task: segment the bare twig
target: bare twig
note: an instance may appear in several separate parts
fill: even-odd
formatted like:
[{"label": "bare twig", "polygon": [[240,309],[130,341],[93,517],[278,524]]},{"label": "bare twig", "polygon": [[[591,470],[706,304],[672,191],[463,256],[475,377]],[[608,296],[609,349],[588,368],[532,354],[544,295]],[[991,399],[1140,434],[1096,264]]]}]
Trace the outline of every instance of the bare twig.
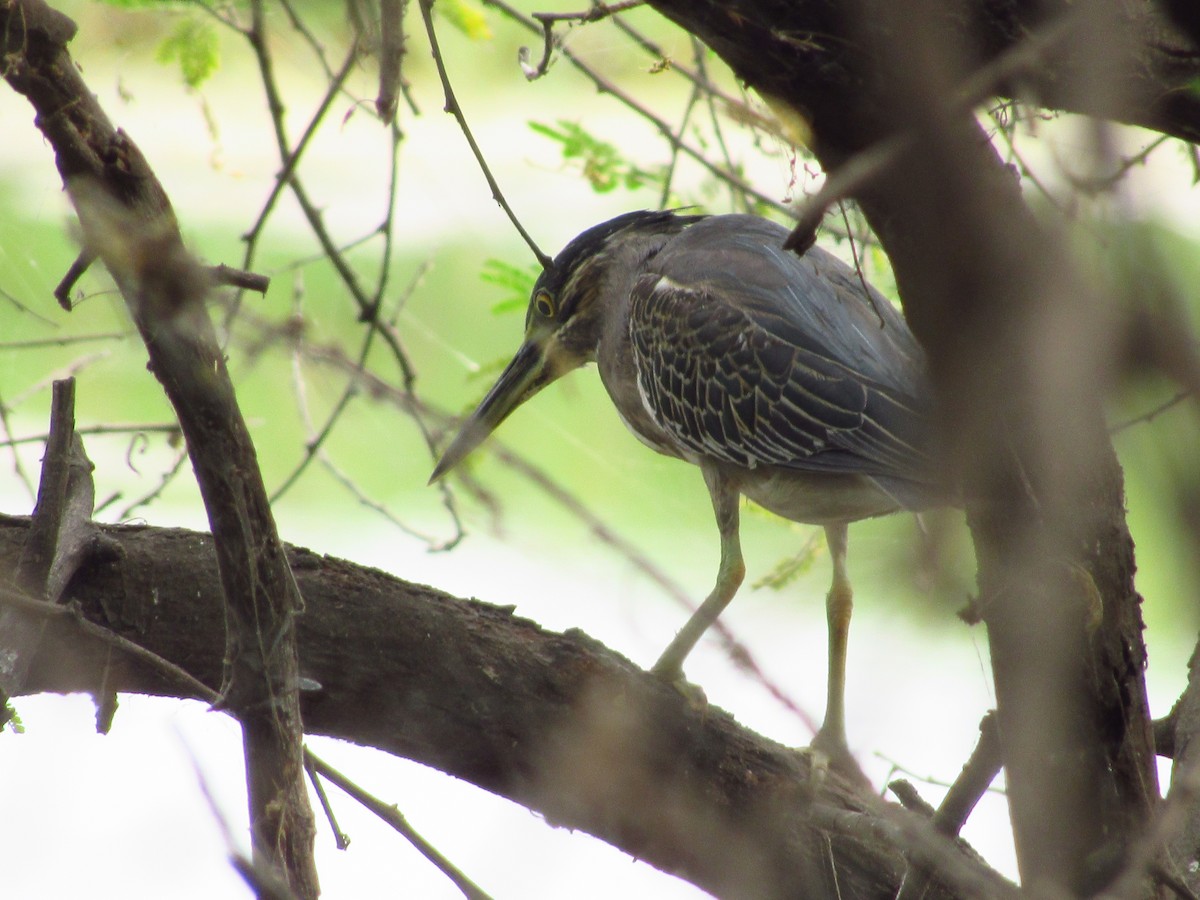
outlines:
[{"label": "bare twig", "polygon": [[943,833],[952,836],[959,834],[971,812],[999,773],[1003,763],[999,734],[995,713],[990,711],[980,722],[980,738],[959,776],[951,786],[933,818],[934,825]]},{"label": "bare twig", "polygon": [[379,91],[375,103],[377,112],[381,119],[390,124],[394,122],[402,76],[402,59],[406,49],[403,27],[403,15],[406,5],[405,0],[380,0]]},{"label": "bare twig", "polygon": [[536,67],[528,64],[529,55],[528,47],[520,48],[519,59],[528,81],[532,81],[544,76],[548,70],[553,50],[558,43],[554,35],[554,25],[561,22],[571,22],[581,24],[596,22],[618,13],[644,4],[646,0],[626,0],[613,4],[596,3],[591,9],[583,12],[551,13],[533,13],[533,17],[541,24],[543,31],[543,48],[542,57]]},{"label": "bare twig", "polygon": [[349,835],[342,831],[338,823],[327,794],[314,764],[315,757],[306,746],[305,751],[305,768],[314,791],[334,835],[336,848],[340,850],[346,850],[351,842]]},{"label": "bare twig", "polygon": [[60,282],[55,288],[53,293],[59,304],[65,311],[69,312],[73,309],[70,294],[73,287],[85,273],[95,258],[95,254],[85,248],[77,256]]},{"label": "bare twig", "polygon": [[1134,426],[1151,422],[1160,415],[1172,409],[1192,397],[1192,390],[1181,390],[1171,397],[1143,413],[1125,420],[1111,427],[1109,433],[1114,435]]},{"label": "bare twig", "polygon": [[433,56],[445,96],[445,111],[454,116],[487,182],[493,197],[543,268],[550,268],[554,261],[541,250],[523,226],[507,201],[492,173],[472,133],[452,87],[438,42],[432,19],[432,0],[419,0],[423,20]]},{"label": "bare twig", "polygon": [[[760,191],[740,176],[712,162],[705,153],[689,144],[678,140],[673,126],[646,106],[593,68],[567,47],[563,47],[561,51],[563,56],[602,92],[611,95],[623,105],[651,124],[670,145],[678,145],[679,150],[719,180],[732,186],[769,208],[789,218],[795,218],[798,213],[774,198]],[[481,0],[488,6],[498,9],[512,20],[535,32],[541,31],[539,25],[504,0]]]},{"label": "bare twig", "polygon": [[[178,434],[180,429],[178,423],[149,423],[143,424],[114,425],[116,424],[85,426],[75,428],[75,434],[98,436],[155,433]],[[51,432],[12,438],[0,442],[0,446],[12,446],[43,442],[50,438]]]},{"label": "bare twig", "polygon": [[67,514],[68,487],[71,471],[71,453],[74,440],[74,379],[54,383],[49,434],[29,536],[22,553],[15,575],[15,581],[25,591],[35,596],[45,596],[50,582],[61,530]]},{"label": "bare twig", "polygon": [[214,267],[209,267],[208,271],[215,284],[230,286],[265,294],[269,288],[270,278],[264,275],[234,268],[222,264]]},{"label": "bare twig", "polygon": [[480,888],[412,827],[394,804],[387,804],[365,790],[306,748],[306,763],[311,770],[330,781],[392,827],[409,841],[415,849],[434,865],[470,900],[490,900],[489,895]]},{"label": "bare twig", "polygon": [[91,334],[75,335],[64,335],[59,337],[35,339],[19,341],[0,342],[0,352],[27,350],[40,350],[52,347],[62,347],[85,343],[121,340],[130,336],[131,332],[120,331]]}]

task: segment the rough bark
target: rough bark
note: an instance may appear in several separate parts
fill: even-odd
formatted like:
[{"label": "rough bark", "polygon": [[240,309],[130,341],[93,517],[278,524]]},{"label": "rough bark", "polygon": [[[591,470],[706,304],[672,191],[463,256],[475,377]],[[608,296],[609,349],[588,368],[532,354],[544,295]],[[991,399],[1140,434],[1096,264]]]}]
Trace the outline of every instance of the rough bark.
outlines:
[{"label": "rough bark", "polygon": [[315,830],[302,763],[294,619],[300,600],[276,528],[250,436],[239,410],[222,352],[204,304],[211,283],[207,273],[185,248],[167,195],[133,141],[110,123],[66,49],[75,31],[74,22],[37,0],[4,0],[0,5],[5,81],[31,103],[83,230],[86,259],[98,258],[110,272],[146,345],[150,367],[173,406],[180,423],[215,540],[228,618],[228,674],[221,687],[225,703],[236,712],[243,730],[254,852],[261,864],[278,866],[297,897],[316,897],[319,891],[312,847]]},{"label": "rough bark", "polygon": [[[699,709],[680,694],[579,632],[551,633],[505,609],[460,599],[365,568],[291,547],[289,553],[306,606],[298,625],[301,675],[314,686],[302,696],[307,733],[329,735],[420,761],[536,810],[556,825],[584,830],[722,897],[785,898],[858,897],[894,897],[906,872],[906,856],[937,873],[928,897],[1008,896],[1012,887],[935,831],[926,820],[850,788],[831,773],[813,779],[806,751],[786,748],[748,731],[719,709]],[[215,689],[223,676],[224,626],[216,557],[211,537],[188,531],[126,526],[100,526],[107,552],[94,555],[71,582],[66,597],[87,620],[130,640]],[[46,626],[20,693],[116,690],[184,697],[198,693],[166,669],[121,652],[81,627],[67,609],[23,600],[0,594],[0,608]],[[29,529],[29,519],[0,517],[0,572],[15,565]]]},{"label": "rough bark", "polygon": [[816,3],[651,1],[653,6],[716,49],[744,81],[811,127],[815,152],[830,173],[886,140],[902,134],[908,147],[852,186],[854,194],[888,253],[910,323],[926,348],[942,408],[946,460],[962,486],[979,562],[979,612],[988,627],[1016,842],[1024,882],[1087,894],[1114,878],[1158,796],[1144,682],[1139,598],[1133,587],[1133,546],[1125,525],[1121,473],[1104,430],[1100,403],[1123,336],[1110,299],[1085,290],[1058,235],[1033,217],[974,117],[955,100],[963,86],[1056,14],[1077,16],[1066,38],[1039,56],[1040,64],[996,80],[993,93],[1018,90],[1046,102],[1196,137],[1195,93],[1184,87],[1196,70],[1196,49],[1171,30],[1152,4],[1057,4],[820,2]]}]

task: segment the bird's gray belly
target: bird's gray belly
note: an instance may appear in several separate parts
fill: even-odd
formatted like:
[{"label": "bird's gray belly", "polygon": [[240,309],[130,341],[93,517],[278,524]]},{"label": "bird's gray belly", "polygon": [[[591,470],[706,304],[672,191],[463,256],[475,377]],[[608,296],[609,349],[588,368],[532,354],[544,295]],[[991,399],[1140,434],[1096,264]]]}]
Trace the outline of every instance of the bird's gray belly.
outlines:
[{"label": "bird's gray belly", "polygon": [[745,496],[766,509],[789,520],[809,524],[823,525],[869,518],[898,511],[902,506],[868,477],[850,474],[828,473],[809,473],[779,468],[765,470],[741,470],[740,489]]}]

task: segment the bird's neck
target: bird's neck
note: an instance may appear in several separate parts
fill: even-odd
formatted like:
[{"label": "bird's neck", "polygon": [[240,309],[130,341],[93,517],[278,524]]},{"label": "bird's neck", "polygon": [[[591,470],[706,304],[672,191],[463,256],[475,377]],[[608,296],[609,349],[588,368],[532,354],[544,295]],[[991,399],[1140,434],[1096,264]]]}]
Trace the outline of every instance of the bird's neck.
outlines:
[{"label": "bird's neck", "polygon": [[599,274],[600,280],[598,302],[593,305],[598,313],[596,324],[596,353],[598,359],[605,354],[619,354],[628,358],[629,348],[628,328],[630,296],[637,279],[646,273],[653,259],[665,244],[674,237],[674,233],[664,233],[648,238],[644,235],[620,241],[605,255],[605,265]]}]

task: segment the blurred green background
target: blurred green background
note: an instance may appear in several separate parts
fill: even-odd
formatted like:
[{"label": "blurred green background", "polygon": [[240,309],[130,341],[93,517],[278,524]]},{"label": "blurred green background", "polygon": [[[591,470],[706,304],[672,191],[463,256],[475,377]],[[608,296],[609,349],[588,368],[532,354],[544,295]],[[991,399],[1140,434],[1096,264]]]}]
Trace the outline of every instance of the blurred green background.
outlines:
[{"label": "blurred green background", "polygon": [[[384,392],[357,391],[314,461],[275,504],[284,539],[497,603],[508,603],[552,627],[579,625],[645,665],[652,661],[685,614],[566,505],[495,454],[480,452],[447,496],[425,484],[434,462],[420,426],[392,400],[405,384],[397,362],[377,338],[365,366]],[[0,510],[28,514],[42,445],[30,439],[46,432],[51,379],[77,374],[79,427],[128,426],[120,433],[88,436],[103,519],[205,527],[202,507],[175,435],[137,426],[171,424],[171,414],[109,278],[95,267],[79,284],[73,312],[59,310],[51,293],[78,250],[72,216],[27,104],[9,91],[0,98],[0,394],[7,441],[0,449]],[[241,38],[193,5],[63,3],[81,25],[73,51],[107,111],[139,144],[164,183],[193,250],[207,262],[240,266],[246,233],[280,169],[256,67]],[[527,273],[534,260],[494,203],[450,116],[413,9],[404,72],[419,116],[401,100],[395,239],[383,309],[411,361],[420,403],[455,415],[471,409],[521,338],[524,306],[496,278],[498,261]],[[542,248],[553,255],[576,232],[624,209],[659,206],[672,152],[659,130],[557,57],[546,77],[528,83],[515,60],[518,46],[540,51],[539,40],[479,4],[441,0],[438,32],[458,97],[507,197]],[[930,516],[933,546],[906,515],[852,527],[849,565],[859,601],[851,641],[851,741],[896,757],[909,751],[879,745],[910,701],[958,721],[959,737],[943,762],[910,761],[952,778],[987,702],[986,640],[955,617],[972,592],[971,553],[960,513]],[[285,483],[346,392],[366,333],[348,293],[285,191],[251,268],[273,277],[267,297],[246,296],[228,334],[229,360],[270,491]],[[695,468],[651,454],[622,428],[593,371],[571,375],[511,418],[497,436],[698,600],[709,588],[717,565],[717,537],[706,492]],[[1184,402],[1118,432],[1151,651],[1150,683],[1157,715],[1178,695],[1200,620],[1196,504],[1200,456],[1193,405]],[[823,599],[830,567],[814,531],[753,510],[742,518],[749,580],[726,618],[774,679],[819,718],[824,690]],[[1137,202],[1089,207],[1076,214],[1082,258],[1101,286],[1146,277],[1127,263],[1152,259],[1163,291],[1197,319],[1197,200],[1180,149],[1167,144],[1131,175],[1125,189]],[[690,84],[604,24],[567,31],[567,48],[591,61],[613,88],[629,94],[772,199],[791,201],[811,186],[814,168],[777,137],[689,105]],[[370,235],[386,217],[391,137],[370,111],[376,65],[357,64],[298,170],[339,246]],[[318,58],[278,7],[271,6],[273,43],[292,141],[301,134],[328,83]],[[805,742],[807,734],[740,678],[709,687],[710,699],[783,740]],[[724,213],[743,202],[701,166],[683,157],[676,165],[668,201]],[[1176,393],[1160,375],[1125,378],[1111,398],[1113,425],[1143,416]],[[1057,145],[1071,147],[1084,129],[1064,119],[1020,137],[1043,182],[1055,183]],[[350,37],[345,15],[333,4],[298,5],[335,67]],[[666,59],[697,66],[692,42],[642,9],[627,19],[659,44]],[[868,673],[907,659],[925,680],[870,704],[878,686]],[[377,235],[346,254],[368,290],[380,268],[384,244]],[[807,546],[808,554],[781,588],[749,586],[783,567]],[[968,681],[979,697],[965,712],[938,688]],[[867,273],[884,291],[892,288],[885,258],[866,252]],[[700,58],[728,94],[742,94],[713,56]],[[715,651],[692,672],[732,667]],[[1149,137],[1122,130],[1122,146],[1142,147]],[[449,503],[467,535],[454,550],[438,549],[460,537]],[[440,436],[443,419],[429,414],[425,426]],[[1031,187],[1031,201],[1056,214]]]}]

